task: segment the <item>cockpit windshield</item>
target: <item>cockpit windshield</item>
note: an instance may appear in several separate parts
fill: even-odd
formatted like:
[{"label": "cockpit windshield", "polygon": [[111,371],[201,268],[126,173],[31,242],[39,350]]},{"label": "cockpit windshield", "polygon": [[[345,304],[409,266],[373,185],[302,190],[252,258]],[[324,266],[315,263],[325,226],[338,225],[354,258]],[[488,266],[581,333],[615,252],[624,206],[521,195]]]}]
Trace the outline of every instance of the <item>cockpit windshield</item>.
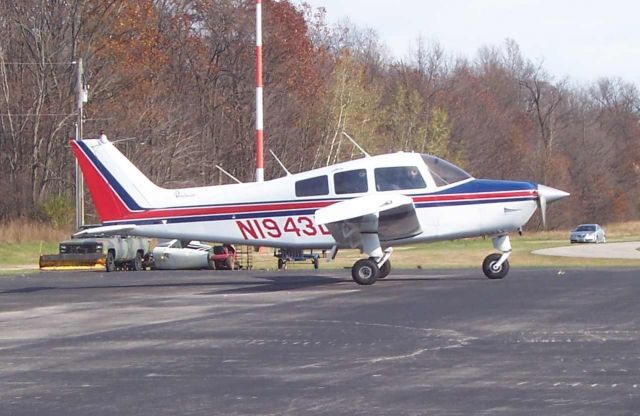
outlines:
[{"label": "cockpit windshield", "polygon": [[437,186],[443,186],[462,181],[471,178],[471,175],[462,169],[444,160],[432,155],[422,154],[422,158],[431,174]]}]

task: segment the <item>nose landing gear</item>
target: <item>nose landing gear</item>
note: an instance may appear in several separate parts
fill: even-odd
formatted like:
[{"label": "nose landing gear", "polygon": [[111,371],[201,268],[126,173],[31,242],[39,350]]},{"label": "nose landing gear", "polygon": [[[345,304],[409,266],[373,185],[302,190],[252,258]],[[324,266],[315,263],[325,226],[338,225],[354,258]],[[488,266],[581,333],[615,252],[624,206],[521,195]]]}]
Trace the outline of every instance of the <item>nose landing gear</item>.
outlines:
[{"label": "nose landing gear", "polygon": [[490,279],[501,279],[505,277],[509,270],[509,264],[508,259],[511,254],[512,250],[509,237],[508,235],[501,235],[492,238],[492,242],[495,249],[501,251],[502,254],[495,253],[488,256],[484,259],[482,266],[484,274]]}]

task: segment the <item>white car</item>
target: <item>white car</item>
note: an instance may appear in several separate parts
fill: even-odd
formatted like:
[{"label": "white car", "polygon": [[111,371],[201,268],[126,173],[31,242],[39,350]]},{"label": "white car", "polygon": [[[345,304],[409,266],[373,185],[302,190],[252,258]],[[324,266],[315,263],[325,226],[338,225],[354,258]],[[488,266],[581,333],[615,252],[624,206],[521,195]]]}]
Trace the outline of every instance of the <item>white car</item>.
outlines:
[{"label": "white car", "polygon": [[570,243],[605,243],[606,241],[605,231],[600,225],[596,224],[582,224],[571,231],[570,238]]}]

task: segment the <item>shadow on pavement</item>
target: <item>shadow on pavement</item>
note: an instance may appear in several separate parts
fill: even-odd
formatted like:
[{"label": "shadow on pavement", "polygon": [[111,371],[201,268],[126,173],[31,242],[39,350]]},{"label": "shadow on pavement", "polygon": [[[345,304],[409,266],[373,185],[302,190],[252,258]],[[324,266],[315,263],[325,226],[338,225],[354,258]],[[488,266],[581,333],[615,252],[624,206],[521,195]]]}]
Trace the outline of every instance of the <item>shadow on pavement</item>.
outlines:
[{"label": "shadow on pavement", "polygon": [[0,291],[0,295],[11,294],[26,294],[49,291],[66,291],[102,289],[106,290],[137,289],[189,288],[223,288],[233,286],[232,288],[200,293],[202,295],[272,292],[297,290],[346,282],[351,280],[315,275],[289,275],[285,276],[254,276],[255,281],[230,279],[222,281],[201,282],[130,284],[92,285],[72,286],[30,286]]}]

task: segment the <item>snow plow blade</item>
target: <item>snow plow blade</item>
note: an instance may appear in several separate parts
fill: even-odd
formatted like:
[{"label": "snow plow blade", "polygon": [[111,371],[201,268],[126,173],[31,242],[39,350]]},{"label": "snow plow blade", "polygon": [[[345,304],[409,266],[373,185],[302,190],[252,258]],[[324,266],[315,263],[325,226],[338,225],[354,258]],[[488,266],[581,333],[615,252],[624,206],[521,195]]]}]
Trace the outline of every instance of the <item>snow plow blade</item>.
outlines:
[{"label": "snow plow blade", "polygon": [[44,255],[40,256],[39,264],[40,270],[51,271],[78,270],[106,270],[106,255],[99,253],[92,253],[90,254],[66,254]]}]

